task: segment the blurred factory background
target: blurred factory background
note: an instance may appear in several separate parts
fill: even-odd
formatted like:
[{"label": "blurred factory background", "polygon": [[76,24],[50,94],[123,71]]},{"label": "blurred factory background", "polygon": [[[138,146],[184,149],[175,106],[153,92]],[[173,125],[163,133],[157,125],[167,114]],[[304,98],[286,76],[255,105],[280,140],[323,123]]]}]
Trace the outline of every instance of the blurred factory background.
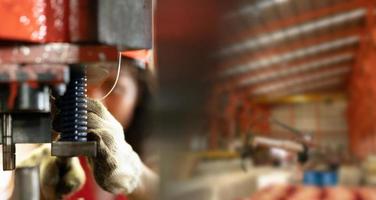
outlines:
[{"label": "blurred factory background", "polygon": [[[173,185],[176,190],[172,196],[181,199],[238,199],[376,199],[375,182],[376,122],[374,69],[375,61],[375,26],[376,2],[364,0],[241,0],[237,1],[200,5],[191,3],[196,9],[181,10],[182,21],[192,17],[196,26],[180,33],[192,37],[189,45],[180,38],[181,43],[192,49],[189,62],[191,67],[197,70],[189,75],[182,75],[178,81],[184,81],[185,76],[195,80],[191,85],[180,87],[189,90],[206,90],[205,96],[198,92],[187,94],[177,91],[180,101],[187,103],[185,113],[195,112],[192,108],[196,106],[205,110],[205,118],[196,123],[198,114],[190,114],[187,137],[181,143],[183,149],[190,153],[176,155],[186,159],[175,159],[183,166]],[[215,29],[217,34],[207,36],[203,31],[211,27],[202,25],[214,16],[217,20]],[[213,67],[209,73],[205,71],[203,60]],[[200,86],[195,86],[203,74],[208,74]],[[212,45],[209,50],[191,46],[201,44],[206,47]],[[196,102],[190,108],[191,97],[193,101],[205,102],[204,106]],[[207,60],[194,54],[198,53],[209,56]],[[186,32],[202,32],[201,37]],[[200,101],[201,96],[207,97],[206,101]],[[177,65],[184,62],[172,61]],[[211,43],[208,38],[216,38]]]},{"label": "blurred factory background", "polygon": [[[249,103],[257,106],[263,103],[266,114],[302,131],[310,133],[316,142],[325,146],[342,147],[348,148],[358,156],[366,156],[375,150],[371,141],[375,141],[373,131],[372,106],[372,97],[368,96],[372,93],[372,78],[369,70],[372,66],[372,49],[374,38],[373,22],[374,14],[374,6],[372,1],[298,1],[277,0],[273,1],[264,1],[244,2],[226,16],[224,21],[225,25],[223,48],[218,52],[221,57],[219,73],[220,79],[219,90],[228,91],[227,108],[229,112],[237,113],[233,110],[246,110],[231,107],[238,107],[240,101],[243,105]],[[281,130],[270,123],[261,130],[266,134],[280,134]],[[240,98],[232,97],[236,95],[245,98],[243,102]],[[363,118],[367,112],[369,117]],[[252,124],[252,119],[246,122]],[[230,134],[235,131],[230,129]]]}]

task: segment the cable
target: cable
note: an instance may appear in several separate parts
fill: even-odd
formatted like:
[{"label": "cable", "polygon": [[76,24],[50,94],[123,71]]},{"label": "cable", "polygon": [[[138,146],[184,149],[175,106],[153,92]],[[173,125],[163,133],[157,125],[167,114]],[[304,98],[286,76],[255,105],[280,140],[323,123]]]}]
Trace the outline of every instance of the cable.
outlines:
[{"label": "cable", "polygon": [[105,99],[112,93],[116,86],[118,82],[120,76],[121,66],[121,52],[119,52],[118,65],[116,78],[114,84],[110,90],[106,95],[99,99],[101,101]]}]

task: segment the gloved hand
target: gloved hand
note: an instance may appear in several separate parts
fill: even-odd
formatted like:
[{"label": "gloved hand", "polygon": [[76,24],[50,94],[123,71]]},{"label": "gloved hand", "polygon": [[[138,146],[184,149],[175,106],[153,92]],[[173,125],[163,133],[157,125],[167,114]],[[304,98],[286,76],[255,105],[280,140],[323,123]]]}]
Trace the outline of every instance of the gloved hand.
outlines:
[{"label": "gloved hand", "polygon": [[125,141],[124,136],[123,127],[100,102],[88,99],[88,136],[90,140],[97,141],[97,156],[89,159],[89,163],[91,164],[94,174],[94,176],[98,184],[104,189],[112,193],[119,194],[130,194],[140,186],[143,172],[145,172],[145,168],[138,155],[133,150],[131,146]]},{"label": "gloved hand", "polygon": [[39,166],[40,182],[41,186],[41,190],[43,198],[49,200],[62,199],[63,196],[74,192],[81,188],[85,181],[85,174],[81,166],[77,157],[69,158],[60,158],[51,156],[51,148],[49,144],[40,146],[36,149],[24,160],[17,164],[17,167],[30,167]]}]

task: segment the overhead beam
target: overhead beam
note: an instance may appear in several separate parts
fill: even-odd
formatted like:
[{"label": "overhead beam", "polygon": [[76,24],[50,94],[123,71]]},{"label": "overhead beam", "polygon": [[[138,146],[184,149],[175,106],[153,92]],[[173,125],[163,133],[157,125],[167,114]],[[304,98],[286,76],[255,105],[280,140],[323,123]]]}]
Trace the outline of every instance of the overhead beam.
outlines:
[{"label": "overhead beam", "polygon": [[226,59],[219,64],[218,68],[219,68],[218,72],[224,71],[243,64],[256,60],[277,55],[282,54],[299,49],[306,48],[313,45],[320,44],[336,40],[340,38],[344,38],[353,36],[357,36],[359,37],[363,36],[365,32],[364,28],[354,28],[337,31],[333,33],[321,35],[322,36],[308,38],[303,40],[296,40],[289,43],[280,45],[274,46],[270,48],[266,48],[265,50],[251,52],[244,52],[244,54]]},{"label": "overhead beam", "polygon": [[[267,76],[268,74],[281,73],[285,72],[289,70],[295,69],[295,71],[301,71],[299,72],[287,74],[287,72],[285,76],[286,76],[303,72],[307,72],[312,71],[316,69],[329,68],[336,65],[345,63],[352,67],[352,62],[354,58],[354,53],[350,50],[346,51],[342,51],[329,54],[325,54],[306,59],[300,60],[301,61],[291,63],[291,64],[273,67],[266,69],[238,76],[237,79],[232,80],[235,82],[235,86],[243,85],[247,82],[254,77],[258,77]],[[261,80],[256,82],[263,82],[267,80]],[[306,67],[306,70],[302,69],[302,68]],[[275,79],[279,77],[273,78]]]},{"label": "overhead beam", "polygon": [[262,94],[251,94],[252,99],[253,98],[260,99],[274,99],[283,97],[295,94],[295,95],[303,93],[312,92],[326,92],[330,89],[337,88],[339,88],[346,83],[346,79],[342,77],[331,77],[333,78],[328,78],[320,80],[319,82],[307,83],[303,85],[296,85],[284,88],[280,90],[268,93]]},{"label": "overhead beam", "polygon": [[[223,92],[226,91],[232,91],[238,89],[239,85],[239,83],[248,79],[252,77],[259,76],[263,74],[271,73],[276,72],[281,70],[285,70],[295,66],[299,66],[303,65],[307,63],[311,63],[335,57],[346,55],[354,55],[356,50],[356,48],[350,47],[351,48],[346,48],[333,51],[332,52],[324,53],[319,54],[302,59],[296,60],[289,62],[285,63],[282,65],[279,63],[268,68],[266,68],[255,71],[248,72],[225,80],[220,80],[218,84],[219,84],[218,89],[219,90]],[[349,65],[351,65],[350,62]]]},{"label": "overhead beam", "polygon": [[[338,93],[319,93],[321,94],[315,93],[306,93],[298,95],[291,95],[275,98],[262,97],[256,98],[256,99],[252,101],[256,103],[267,104],[296,104],[305,103],[320,102],[325,101],[329,99],[331,100],[338,101],[344,100],[347,98],[345,94],[337,92]],[[331,87],[334,85],[330,85]]]},{"label": "overhead beam", "polygon": [[333,86],[337,86],[344,85],[346,79],[342,77],[335,77],[330,79],[324,80],[326,79],[318,81],[320,82],[315,82],[311,84],[302,85],[298,85],[291,88],[287,88],[285,91],[281,91],[286,95],[286,94],[289,95],[303,93],[311,91],[325,90],[331,88],[333,88]]},{"label": "overhead beam", "polygon": [[330,16],[299,25],[294,26],[272,32],[266,32],[261,35],[255,37],[247,38],[246,40],[238,42],[233,44],[227,45],[220,50],[218,54],[222,56],[236,55],[241,54],[245,52],[256,50],[278,45],[294,38],[299,38],[300,36],[304,36],[311,35],[318,32],[332,28],[336,30],[337,29],[345,29],[349,28],[344,24],[358,22],[363,21],[367,13],[365,7],[360,9],[356,9],[351,11]]},{"label": "overhead beam", "polygon": [[329,6],[318,9],[305,12],[299,15],[274,21],[271,21],[257,27],[252,27],[245,30],[228,39],[230,44],[237,41],[241,41],[247,38],[254,37],[265,32],[265,27],[267,27],[267,30],[270,32],[285,28],[291,26],[320,18],[337,13],[344,12],[359,8],[362,8],[370,4],[373,1],[365,0],[354,0],[350,1],[345,1]]},{"label": "overhead beam", "polygon": [[339,67],[348,66],[352,66],[352,63],[348,62],[342,63],[344,62],[330,65],[324,65],[319,67],[302,69],[303,68],[293,68],[289,71],[278,72],[278,71],[271,73],[265,75],[268,76],[269,74],[269,77],[262,79],[262,77],[257,77],[239,82],[238,87],[238,88],[251,86],[252,85],[258,85],[275,81],[286,79],[288,79],[295,76],[298,76],[306,74],[314,73],[317,71],[328,69],[334,69]]},{"label": "overhead beam", "polygon": [[360,38],[356,36],[352,36],[350,37],[342,38],[332,41],[315,45],[300,49],[297,49],[293,51],[288,51],[288,52],[267,57],[263,57],[240,65],[235,66],[226,70],[219,74],[219,76],[224,78],[234,76],[252,71],[258,70],[264,68],[268,68],[275,65],[292,61],[315,55],[322,53],[328,52],[342,48],[344,48],[358,44]]},{"label": "overhead beam", "polygon": [[273,81],[266,83],[251,86],[243,87],[238,90],[240,90],[246,93],[261,94],[270,92],[274,91],[274,92],[282,88],[291,87],[295,85],[300,85],[300,84],[312,82],[331,77],[343,76],[351,71],[351,67],[349,66],[340,66],[340,67],[324,69],[318,70],[313,73],[300,74]]}]

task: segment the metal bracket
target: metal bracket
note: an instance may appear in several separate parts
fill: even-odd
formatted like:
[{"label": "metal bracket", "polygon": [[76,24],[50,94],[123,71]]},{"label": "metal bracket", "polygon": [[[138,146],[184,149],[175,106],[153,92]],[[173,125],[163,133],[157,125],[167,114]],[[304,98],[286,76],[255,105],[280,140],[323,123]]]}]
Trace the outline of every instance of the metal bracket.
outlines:
[{"label": "metal bracket", "polygon": [[56,141],[58,142],[52,142],[52,155],[55,156],[65,157],[84,156],[95,157],[97,153],[97,145],[95,141],[81,142],[60,141]]}]

